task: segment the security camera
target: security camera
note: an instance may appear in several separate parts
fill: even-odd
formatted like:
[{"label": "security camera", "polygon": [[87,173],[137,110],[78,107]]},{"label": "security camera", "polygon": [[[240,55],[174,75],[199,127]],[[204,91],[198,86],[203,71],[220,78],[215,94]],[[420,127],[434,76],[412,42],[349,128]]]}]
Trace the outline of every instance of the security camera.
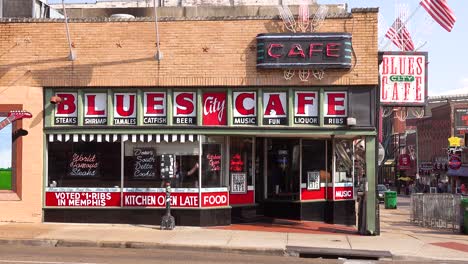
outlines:
[{"label": "security camera", "polygon": [[50,103],[53,104],[59,104],[62,100],[62,98],[58,96],[52,96],[50,99]]}]

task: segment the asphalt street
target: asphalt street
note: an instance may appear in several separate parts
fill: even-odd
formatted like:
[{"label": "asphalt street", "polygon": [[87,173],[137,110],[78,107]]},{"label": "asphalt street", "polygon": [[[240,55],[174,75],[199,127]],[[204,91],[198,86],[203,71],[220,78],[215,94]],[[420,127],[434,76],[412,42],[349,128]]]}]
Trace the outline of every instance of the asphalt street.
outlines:
[{"label": "asphalt street", "polygon": [[18,246],[3,245],[0,249],[0,263],[19,264],[128,264],[167,263],[178,264],[186,263],[203,264],[212,263],[235,264],[253,263],[264,264],[282,264],[286,263],[290,264],[301,263],[328,264],[391,264],[396,263],[425,264],[437,263],[460,264],[465,262],[449,261],[440,262],[440,261],[429,262],[426,260],[416,261],[396,260],[392,261],[386,260],[377,261],[365,260],[329,259],[303,258],[284,256],[273,256],[207,252],[185,251],[142,249],[108,248],[57,247]]}]

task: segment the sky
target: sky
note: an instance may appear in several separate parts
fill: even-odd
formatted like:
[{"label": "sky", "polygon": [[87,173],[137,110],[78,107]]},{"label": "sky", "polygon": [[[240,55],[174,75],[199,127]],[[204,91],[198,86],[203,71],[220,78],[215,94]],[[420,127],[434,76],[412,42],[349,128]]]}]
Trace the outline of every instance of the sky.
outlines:
[{"label": "sky", "polygon": [[[0,129],[0,168],[7,168],[11,166],[11,138],[12,136],[11,125],[8,125],[2,129]],[[0,121],[4,119],[0,117]]]},{"label": "sky", "polygon": [[[385,29],[383,34],[379,33],[379,40],[396,18],[395,11],[397,6],[406,5],[409,11],[408,17],[413,11],[418,10],[408,23],[408,28],[412,36],[415,43],[428,41],[419,51],[427,51],[429,64],[428,69],[428,90],[429,96],[461,94],[468,94],[468,68],[465,63],[468,61],[468,53],[462,51],[462,48],[468,40],[468,34],[465,33],[468,28],[468,17],[465,13],[468,9],[468,1],[454,0],[446,0],[449,6],[455,14],[456,20],[453,30],[449,33],[435,22],[428,26],[425,22],[426,12],[422,7],[417,10],[420,0],[350,0],[346,1],[332,0],[318,0],[317,2],[321,4],[325,4],[348,3],[349,8],[360,7],[379,7],[380,18],[379,21],[379,28]],[[392,44],[384,50],[395,49],[394,45]]]}]

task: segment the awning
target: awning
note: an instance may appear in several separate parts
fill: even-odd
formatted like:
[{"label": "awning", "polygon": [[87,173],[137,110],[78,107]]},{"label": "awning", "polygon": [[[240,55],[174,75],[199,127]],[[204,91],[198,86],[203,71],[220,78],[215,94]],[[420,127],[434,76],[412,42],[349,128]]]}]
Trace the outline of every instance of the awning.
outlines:
[{"label": "awning", "polygon": [[168,143],[173,142],[179,142],[183,143],[188,142],[195,142],[199,140],[198,135],[190,134],[49,134],[47,136],[48,142],[115,142],[119,141],[144,142],[155,142],[157,143],[164,142]]}]

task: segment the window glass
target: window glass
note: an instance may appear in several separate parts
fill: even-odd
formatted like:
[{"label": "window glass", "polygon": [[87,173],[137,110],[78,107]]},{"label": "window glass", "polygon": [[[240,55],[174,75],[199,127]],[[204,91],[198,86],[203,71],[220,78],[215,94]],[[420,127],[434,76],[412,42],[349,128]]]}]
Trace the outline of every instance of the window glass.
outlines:
[{"label": "window glass", "polygon": [[309,184],[308,189],[320,189],[320,184],[324,183],[325,184],[330,176],[326,166],[326,147],[327,141],[323,140],[303,140],[302,145],[302,183]]},{"label": "window glass", "polygon": [[88,187],[93,188],[102,187],[120,187],[121,183],[121,147],[120,142],[111,143],[105,142],[50,142],[48,146],[48,183],[50,187]]},{"label": "window glass", "polygon": [[[12,139],[12,125],[6,124],[2,129],[0,125],[0,186],[0,190],[12,190],[12,181],[13,173],[12,166],[13,162],[12,157],[12,146],[13,148]],[[5,120],[3,119],[7,116],[0,113],[0,121]]]},{"label": "window glass", "polygon": [[224,164],[223,159],[225,158],[223,154],[224,153],[223,148],[225,139],[222,137],[218,137],[215,136],[211,137],[206,137],[204,144],[203,142],[202,163],[202,187],[216,187],[227,186],[226,181],[223,176],[224,176]]},{"label": "window glass", "polygon": [[231,137],[230,140],[229,169],[231,183],[230,183],[232,192],[244,193],[247,192],[247,186],[253,184],[253,164],[252,160],[253,150],[253,137]]},{"label": "window glass", "polygon": [[336,160],[335,183],[352,183],[353,181],[353,174],[352,176],[353,168],[353,140],[335,140],[335,156]]},{"label": "window glass", "polygon": [[[198,183],[199,175],[198,171],[199,149],[199,142],[188,142],[184,143],[176,142],[171,143],[163,142],[159,143],[153,142],[144,143],[142,142],[134,143],[126,140],[124,147],[125,151],[124,162],[124,188],[159,188],[164,187],[165,180],[161,179],[163,174],[168,173],[162,171],[161,163],[174,159],[173,168],[171,168],[170,177],[171,187],[176,188],[193,188],[198,187]],[[166,171],[168,168],[163,164]]]},{"label": "window glass", "polygon": [[267,140],[267,166],[268,198],[279,199],[284,199],[288,200],[293,199],[299,199],[299,178],[300,150],[299,139],[272,138]]}]

